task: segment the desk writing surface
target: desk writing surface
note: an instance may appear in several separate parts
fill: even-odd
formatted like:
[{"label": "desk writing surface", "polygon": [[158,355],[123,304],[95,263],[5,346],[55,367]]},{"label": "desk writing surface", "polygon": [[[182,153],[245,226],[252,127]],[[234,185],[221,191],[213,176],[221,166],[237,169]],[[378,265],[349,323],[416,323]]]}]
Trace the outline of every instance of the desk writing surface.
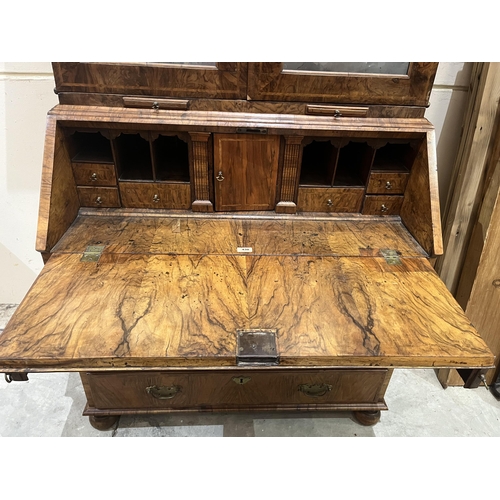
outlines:
[{"label": "desk writing surface", "polygon": [[[394,247],[401,253],[400,264],[389,264],[377,251],[376,229],[333,222],[321,221],[314,230],[309,221],[248,221],[239,219],[151,218],[142,225],[143,233],[129,232],[138,221],[92,216],[80,218],[63,239],[0,338],[0,367],[11,369],[64,370],[223,366],[236,366],[236,329],[276,329],[281,366],[489,366],[493,360],[485,352],[485,345],[427,261],[404,235],[397,220],[381,223],[385,242],[392,230]],[[81,262],[81,254],[87,244],[97,244],[96,238],[106,247],[98,262]],[[284,240],[292,234],[296,253],[284,254]],[[340,255],[348,240],[357,241],[353,255]],[[254,243],[252,253],[238,254],[236,246]],[[187,245],[194,234],[199,246]],[[266,236],[275,242],[264,246]]]}]

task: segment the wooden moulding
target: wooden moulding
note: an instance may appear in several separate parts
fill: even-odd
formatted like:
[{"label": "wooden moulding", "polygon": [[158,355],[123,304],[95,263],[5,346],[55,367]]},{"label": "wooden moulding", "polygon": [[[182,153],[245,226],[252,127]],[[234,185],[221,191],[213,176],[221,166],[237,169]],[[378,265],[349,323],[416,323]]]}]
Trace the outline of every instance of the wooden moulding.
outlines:
[{"label": "wooden moulding", "polygon": [[[290,102],[255,101],[224,99],[193,99],[186,100],[189,111],[211,111],[241,113],[261,113],[301,115],[308,114],[307,109],[308,105],[304,103]],[[124,99],[134,99],[133,97],[113,94],[107,94],[72,92],[63,92],[58,94],[60,104],[67,105],[77,105],[113,107],[124,107]],[[356,110],[355,116],[364,116],[368,118],[423,118],[425,113],[425,107],[417,106],[395,106],[373,105],[362,107],[350,107]],[[317,108],[325,108],[324,113],[320,112],[311,114],[335,114],[330,110],[339,106],[330,105],[326,106],[317,106]],[[174,102],[180,100],[170,99],[164,99],[172,105],[168,106],[166,102],[164,109],[174,109]],[[178,106],[184,106],[184,99]],[[136,107],[149,107],[142,105]]]},{"label": "wooden moulding", "polygon": [[214,112],[206,111],[190,111],[188,115],[184,111],[170,110],[161,110],[157,111],[146,109],[101,107],[97,106],[76,106],[58,105],[48,113],[56,116],[58,121],[65,126],[82,126],[98,128],[119,129],[133,125],[136,130],[170,130],[194,132],[194,131],[205,132],[208,128],[212,132],[236,133],[239,128],[266,128],[269,134],[286,136],[293,135],[304,135],[304,131],[314,131],[314,135],[334,137],[392,137],[414,139],[416,134],[421,134],[433,130],[433,126],[424,118],[410,120],[402,118],[387,119],[353,118],[338,118],[325,116],[249,113]]}]

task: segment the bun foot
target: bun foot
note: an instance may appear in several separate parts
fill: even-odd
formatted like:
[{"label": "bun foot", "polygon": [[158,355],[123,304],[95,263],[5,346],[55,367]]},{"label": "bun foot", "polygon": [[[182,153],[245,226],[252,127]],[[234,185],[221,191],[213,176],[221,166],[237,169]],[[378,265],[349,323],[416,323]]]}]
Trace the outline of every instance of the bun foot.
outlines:
[{"label": "bun foot", "polygon": [[107,430],[113,427],[118,420],[120,416],[90,416],[89,419],[90,424],[96,429],[102,431]]},{"label": "bun foot", "polygon": [[372,426],[379,422],[382,413],[378,410],[376,411],[357,411],[353,412],[353,416],[356,421],[360,424],[366,426]]}]

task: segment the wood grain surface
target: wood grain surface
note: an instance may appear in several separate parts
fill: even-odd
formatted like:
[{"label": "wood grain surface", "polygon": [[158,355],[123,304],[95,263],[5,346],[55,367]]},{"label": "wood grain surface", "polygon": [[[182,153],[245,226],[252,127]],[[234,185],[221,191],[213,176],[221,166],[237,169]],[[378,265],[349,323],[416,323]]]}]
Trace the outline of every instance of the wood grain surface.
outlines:
[{"label": "wood grain surface", "polygon": [[280,138],[276,136],[264,136],[253,134],[214,134],[215,211],[236,210],[267,210],[274,209],[276,198],[276,187],[278,176]]},{"label": "wood grain surface", "polygon": [[246,63],[216,63],[216,66],[192,66],[163,63],[103,63],[67,62],[53,64],[57,92],[64,91],[116,93],[121,94],[178,97],[241,98],[246,97]]},{"label": "wood grain surface", "polygon": [[[308,104],[296,102],[249,101],[238,99],[213,99],[193,98],[188,101],[188,108],[192,111],[217,111],[253,113],[291,114],[302,115],[307,113]],[[117,94],[70,92],[60,92],[58,96],[60,104],[114,107],[123,107],[126,96]],[[424,118],[425,108],[417,106],[400,106],[370,105],[365,117],[374,118]]]},{"label": "wood grain surface", "polygon": [[[383,400],[380,393],[384,391],[382,385],[387,375],[387,370],[381,369],[352,370],[311,370],[311,369],[271,371],[264,369],[243,369],[238,370],[210,371],[178,371],[171,373],[152,372],[111,374],[107,373],[89,373],[87,377],[94,403],[93,407],[119,409],[142,408],[190,408],[203,406],[208,408],[229,407],[238,408],[242,407],[270,405],[307,405],[313,407],[318,404],[345,404],[376,403]],[[157,399],[145,389],[149,387],[175,387],[176,392],[171,399]],[[330,385],[323,395],[312,396],[300,390],[301,385]],[[239,384],[234,381],[243,378],[247,379],[244,384]]]},{"label": "wood grain surface", "polygon": [[248,66],[248,94],[252,100],[273,100],[315,102],[332,102],[350,104],[390,104],[427,106],[438,63],[410,63],[408,75],[379,75],[336,73],[292,71],[283,71],[283,63],[261,62],[250,62]]},{"label": "wood grain surface", "polygon": [[297,219],[281,218],[248,219],[244,217],[202,216],[181,217],[173,215],[169,217],[135,216],[99,216],[83,215],[78,217],[72,226],[54,249],[55,253],[82,253],[88,245],[105,245],[104,253],[131,254],[238,255],[237,247],[252,247],[252,255],[300,255],[323,256],[380,256],[379,249],[390,248],[396,250],[402,257],[426,257],[425,252],[409,234],[400,220],[375,218],[371,220],[357,219],[331,219],[315,220],[308,218]]},{"label": "wood grain surface", "polygon": [[[278,331],[280,366],[369,366],[386,367],[491,366],[493,359],[483,342],[425,258],[402,258],[400,265],[390,265],[383,258],[374,256],[346,257],[299,255],[249,255],[225,254],[123,253],[103,253],[98,263],[80,262],[81,253],[54,253],[28,295],[0,337],[0,369],[108,370],[139,367],[154,368],[181,366],[234,366],[236,361],[236,329],[271,328]],[[241,237],[236,225],[227,229],[234,238]],[[149,246],[164,239],[153,232]],[[170,228],[163,234],[183,236]],[[332,245],[336,241],[327,237],[321,241]],[[272,240],[266,227],[258,229]],[[150,227],[162,222],[155,218]]]},{"label": "wood grain surface", "polygon": [[72,171],[69,154],[63,138],[63,132],[54,118],[49,116],[47,120],[43,162],[36,246],[36,250],[40,252],[50,251],[72,223],[78,213],[79,201],[75,182]]}]

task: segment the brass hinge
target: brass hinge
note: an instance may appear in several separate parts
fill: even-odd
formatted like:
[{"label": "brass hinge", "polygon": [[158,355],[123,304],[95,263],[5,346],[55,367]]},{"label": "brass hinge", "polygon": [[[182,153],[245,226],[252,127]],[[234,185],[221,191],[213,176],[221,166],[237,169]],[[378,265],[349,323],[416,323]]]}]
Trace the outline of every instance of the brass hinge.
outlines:
[{"label": "brass hinge", "polygon": [[392,249],[381,249],[380,252],[385,259],[388,264],[393,265],[401,264],[400,255],[396,250]]},{"label": "brass hinge", "polygon": [[97,262],[99,259],[105,247],[104,245],[89,245],[84,252],[80,260],[80,261],[85,262]]}]

